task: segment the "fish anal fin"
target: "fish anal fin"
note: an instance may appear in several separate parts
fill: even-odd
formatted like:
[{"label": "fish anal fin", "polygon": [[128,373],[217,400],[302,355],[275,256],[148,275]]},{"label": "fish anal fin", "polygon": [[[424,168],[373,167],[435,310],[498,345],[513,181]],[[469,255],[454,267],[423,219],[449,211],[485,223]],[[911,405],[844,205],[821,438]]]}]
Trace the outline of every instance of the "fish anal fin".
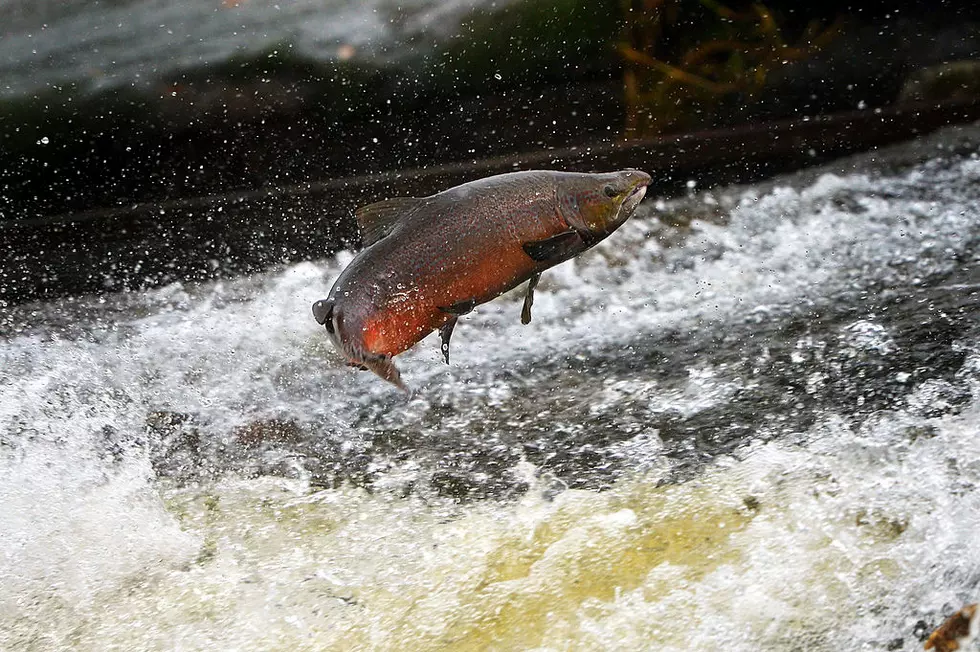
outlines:
[{"label": "fish anal fin", "polygon": [[522,324],[527,325],[531,320],[531,308],[533,304],[533,296],[534,290],[539,280],[541,275],[539,272],[531,276],[528,283],[527,292],[524,300],[521,317]]},{"label": "fish anal fin", "polygon": [[473,299],[468,299],[453,303],[452,305],[445,307],[439,307],[439,310],[445,313],[456,316],[461,316],[467,314],[473,310],[476,305],[476,301]]},{"label": "fish anal fin", "polygon": [[449,364],[450,340],[455,326],[459,317],[453,316],[440,327],[439,332],[441,340],[441,349],[447,365]]},{"label": "fish anal fin", "polygon": [[366,247],[380,240],[389,234],[400,219],[409,214],[425,201],[423,199],[408,197],[398,197],[370,204],[356,210],[355,215],[363,245]]},{"label": "fish anal fin", "polygon": [[528,242],[523,245],[524,251],[534,260],[538,262],[559,262],[567,259],[579,253],[585,249],[585,244],[579,233],[574,230],[569,230],[546,239]]}]

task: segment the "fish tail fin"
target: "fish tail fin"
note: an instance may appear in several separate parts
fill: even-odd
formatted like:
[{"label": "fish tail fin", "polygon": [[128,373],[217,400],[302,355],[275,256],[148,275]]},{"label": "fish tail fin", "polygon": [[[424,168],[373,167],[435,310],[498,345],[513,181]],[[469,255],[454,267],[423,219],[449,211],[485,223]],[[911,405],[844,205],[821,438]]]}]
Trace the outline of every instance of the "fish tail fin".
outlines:
[{"label": "fish tail fin", "polygon": [[370,370],[383,379],[393,384],[407,394],[412,394],[410,390],[401,379],[401,374],[394,364],[390,355],[384,355],[365,353],[361,347],[346,340],[340,331],[339,314],[335,314],[334,305],[332,299],[323,299],[314,303],[312,307],[313,315],[317,322],[325,327],[331,338],[347,360],[348,365],[356,368]]},{"label": "fish tail fin", "polygon": [[393,384],[405,393],[410,395],[411,391],[401,379],[401,374],[392,361],[391,356],[384,355],[382,356],[372,356],[362,362],[365,367],[383,379]]},{"label": "fish tail fin", "polygon": [[323,299],[314,303],[312,307],[313,314],[315,319],[320,325],[324,326],[330,339],[338,349],[345,355],[352,366],[359,366],[358,364],[350,361],[350,355],[343,344],[338,321],[339,314],[335,309],[334,303],[332,299]]},{"label": "fish tail fin", "polygon": [[334,331],[333,317],[334,305],[333,301],[329,299],[322,299],[317,301],[312,305],[312,309],[315,320],[321,325],[323,325],[332,335]]}]

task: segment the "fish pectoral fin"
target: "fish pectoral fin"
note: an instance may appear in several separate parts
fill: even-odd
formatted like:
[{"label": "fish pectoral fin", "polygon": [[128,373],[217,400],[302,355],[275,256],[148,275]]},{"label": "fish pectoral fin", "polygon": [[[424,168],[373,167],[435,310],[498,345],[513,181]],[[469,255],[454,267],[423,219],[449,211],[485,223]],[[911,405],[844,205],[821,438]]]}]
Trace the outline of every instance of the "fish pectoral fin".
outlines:
[{"label": "fish pectoral fin", "polygon": [[458,301],[447,307],[437,307],[441,311],[456,316],[461,316],[467,314],[473,310],[476,305],[476,299],[466,299],[468,300]]},{"label": "fish pectoral fin", "polygon": [[543,240],[527,242],[523,246],[524,251],[534,260],[538,262],[559,262],[567,259],[584,250],[584,242],[580,234],[574,230],[569,230]]},{"label": "fish pectoral fin", "polygon": [[539,272],[531,276],[528,283],[527,292],[524,300],[521,317],[522,324],[527,325],[531,320],[531,308],[533,304],[533,296],[534,290],[539,280],[541,275]]},{"label": "fish pectoral fin", "polygon": [[418,207],[424,203],[424,199],[409,197],[400,197],[377,202],[360,208],[355,211],[355,218],[357,222],[363,246],[367,247],[387,236],[393,229],[400,219],[411,213]]},{"label": "fish pectoral fin", "polygon": [[440,327],[439,332],[441,340],[441,349],[447,365],[449,364],[450,340],[455,326],[459,318],[453,315],[444,325]]}]

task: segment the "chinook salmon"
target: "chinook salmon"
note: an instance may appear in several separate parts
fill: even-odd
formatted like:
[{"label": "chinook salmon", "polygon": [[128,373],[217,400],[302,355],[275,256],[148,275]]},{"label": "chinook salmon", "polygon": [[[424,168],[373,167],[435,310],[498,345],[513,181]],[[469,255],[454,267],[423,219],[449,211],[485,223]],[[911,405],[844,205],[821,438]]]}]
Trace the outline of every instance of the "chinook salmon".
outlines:
[{"label": "chinook salmon", "polygon": [[450,339],[459,317],[526,281],[528,285],[521,316],[522,324],[530,323],[534,289],[543,271],[588,249],[611,234],[627,220],[643,198],[652,177],[636,169],[600,174],[541,171],[513,172],[469,182],[425,198],[395,198],[366,206],[354,212],[365,247],[341,273],[326,298],[313,303],[313,314],[351,366],[368,369],[407,392],[391,357],[403,352],[438,328],[443,354],[448,365]]}]

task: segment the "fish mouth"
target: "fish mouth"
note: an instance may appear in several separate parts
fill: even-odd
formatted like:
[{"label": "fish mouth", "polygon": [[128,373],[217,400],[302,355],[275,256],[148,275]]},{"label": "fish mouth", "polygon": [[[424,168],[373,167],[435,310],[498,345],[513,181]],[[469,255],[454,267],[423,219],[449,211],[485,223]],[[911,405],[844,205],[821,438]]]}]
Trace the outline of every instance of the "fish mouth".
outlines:
[{"label": "fish mouth", "polygon": [[645,196],[648,186],[645,184],[641,184],[634,188],[633,190],[624,202],[624,203],[634,199],[638,203]]},{"label": "fish mouth", "polygon": [[623,201],[619,213],[619,219],[627,219],[634,211],[645,196],[648,187],[646,183],[642,183],[637,185]]}]

